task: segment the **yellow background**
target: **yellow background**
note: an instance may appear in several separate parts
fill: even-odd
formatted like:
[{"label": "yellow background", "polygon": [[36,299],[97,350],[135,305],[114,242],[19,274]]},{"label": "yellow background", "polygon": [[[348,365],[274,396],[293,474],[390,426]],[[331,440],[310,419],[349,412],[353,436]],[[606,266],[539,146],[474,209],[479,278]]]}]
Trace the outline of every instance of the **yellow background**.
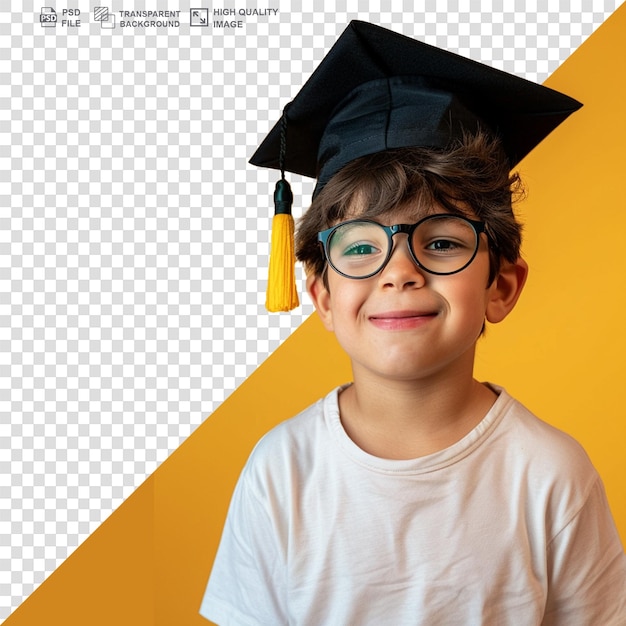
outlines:
[{"label": "yellow background", "polygon": [[[625,362],[626,246],[622,241],[626,228],[626,209],[623,188],[626,138],[624,62],[626,58],[626,6],[622,6],[546,83],[579,99],[586,104],[523,162],[520,168],[530,194],[519,210],[526,227],[524,252],[531,269],[528,285],[516,310],[503,324],[490,328],[477,353],[477,377],[502,384],[541,417],[575,436],[584,445],[602,475],[621,535],[626,541],[626,414],[623,404]],[[11,626],[31,626],[39,624],[87,625],[207,625],[197,613],[236,478],[252,446],[265,431],[350,378],[348,363],[331,336],[312,317],[271,357],[5,622]]]}]

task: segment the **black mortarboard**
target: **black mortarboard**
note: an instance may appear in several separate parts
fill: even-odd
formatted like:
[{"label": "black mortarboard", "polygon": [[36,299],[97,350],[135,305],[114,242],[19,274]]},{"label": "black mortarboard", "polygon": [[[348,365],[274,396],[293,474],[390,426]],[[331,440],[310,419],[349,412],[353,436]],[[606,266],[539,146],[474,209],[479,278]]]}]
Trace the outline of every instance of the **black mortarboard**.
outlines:
[{"label": "black mortarboard", "polygon": [[578,101],[554,90],[369,23],[352,21],[292,102],[285,109],[282,117],[266,137],[250,160],[251,164],[282,170],[277,199],[291,195],[285,189],[284,172],[288,171],[318,179],[314,195],[345,165],[356,158],[394,148],[417,146],[444,148],[467,131],[485,127],[500,138],[512,168],[516,164],[567,117],[582,105]]}]

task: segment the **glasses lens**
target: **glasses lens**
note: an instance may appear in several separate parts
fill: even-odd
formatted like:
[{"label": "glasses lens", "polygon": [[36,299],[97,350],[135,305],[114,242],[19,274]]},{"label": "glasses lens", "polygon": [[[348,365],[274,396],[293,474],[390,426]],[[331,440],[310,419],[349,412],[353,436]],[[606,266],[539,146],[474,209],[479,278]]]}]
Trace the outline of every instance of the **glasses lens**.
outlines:
[{"label": "glasses lens", "polygon": [[340,225],[332,234],[327,245],[329,260],[332,266],[341,273],[354,278],[366,277],[378,271],[387,257],[389,245],[389,239],[384,229],[379,224],[363,221],[354,221]]},{"label": "glasses lens", "polygon": [[453,273],[462,269],[470,263],[476,253],[478,246],[478,235],[470,223],[458,216],[433,216],[420,223],[413,232],[411,243],[414,255],[423,268],[430,272],[444,274]]}]

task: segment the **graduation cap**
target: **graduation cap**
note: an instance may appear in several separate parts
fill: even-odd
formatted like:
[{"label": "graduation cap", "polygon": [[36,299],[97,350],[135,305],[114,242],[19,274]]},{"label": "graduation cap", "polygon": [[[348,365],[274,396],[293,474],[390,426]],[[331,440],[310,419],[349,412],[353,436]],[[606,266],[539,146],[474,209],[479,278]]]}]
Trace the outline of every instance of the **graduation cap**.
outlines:
[{"label": "graduation cap", "polygon": [[357,158],[390,149],[414,146],[445,148],[468,132],[483,128],[499,137],[512,168],[567,117],[582,106],[578,101],[554,90],[366,22],[352,21],[282,115],[250,160],[253,165],[277,169],[282,172],[274,194],[276,212],[273,227],[267,302],[268,310],[290,310],[298,305],[293,273],[293,220],[291,216],[292,194],[284,175],[286,171],[318,179],[313,197],[343,166]]}]

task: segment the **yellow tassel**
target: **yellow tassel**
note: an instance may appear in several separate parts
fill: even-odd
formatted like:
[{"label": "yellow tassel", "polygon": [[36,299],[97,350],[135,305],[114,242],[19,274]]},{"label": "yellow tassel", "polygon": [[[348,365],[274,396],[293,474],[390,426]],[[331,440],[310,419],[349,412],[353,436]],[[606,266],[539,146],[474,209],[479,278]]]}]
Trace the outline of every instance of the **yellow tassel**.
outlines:
[{"label": "yellow tassel", "polygon": [[266,307],[269,312],[289,311],[297,307],[299,303],[295,280],[294,226],[292,214],[280,213],[273,216],[272,224],[271,247],[269,267],[268,283],[266,297]]}]

